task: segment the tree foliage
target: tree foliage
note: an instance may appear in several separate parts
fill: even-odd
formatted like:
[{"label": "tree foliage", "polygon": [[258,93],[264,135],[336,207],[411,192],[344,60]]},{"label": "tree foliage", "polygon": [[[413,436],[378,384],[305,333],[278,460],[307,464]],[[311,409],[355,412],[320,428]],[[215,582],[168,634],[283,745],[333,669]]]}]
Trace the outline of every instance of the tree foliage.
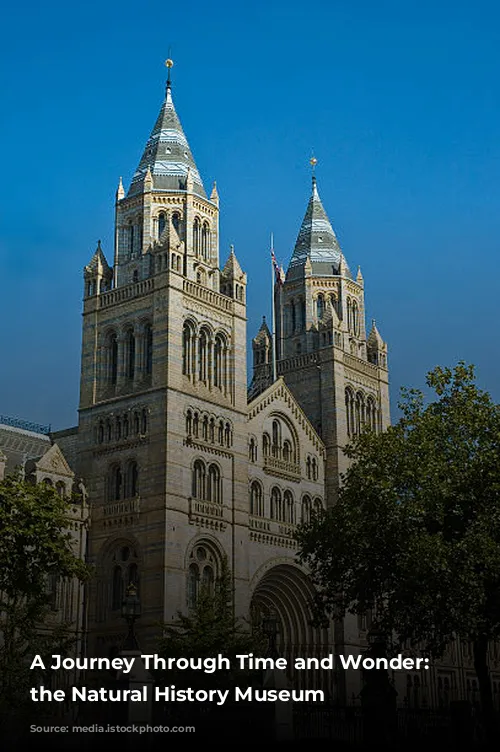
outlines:
[{"label": "tree foliage", "polygon": [[500,638],[500,408],[476,385],[473,367],[460,362],[454,369],[437,367],[427,375],[427,384],[436,396],[430,403],[418,390],[403,390],[401,420],[380,435],[364,431],[345,451],[352,462],[344,477],[337,505],[298,531],[301,560],[309,566],[318,587],[317,612],[342,617],[347,612],[360,614],[372,610],[377,627],[393,637],[395,651],[410,642],[438,657],[457,637],[474,643],[475,664],[485,708],[491,707],[491,690],[487,676],[486,661],[488,642]]},{"label": "tree foliage", "polygon": [[248,678],[245,672],[236,670],[234,657],[238,654],[247,654],[252,652],[256,655],[264,655],[266,648],[266,641],[258,630],[252,629],[243,619],[235,617],[233,607],[233,591],[230,571],[224,559],[219,577],[213,590],[201,587],[196,605],[187,615],[179,611],[177,624],[163,624],[162,629],[162,636],[159,642],[158,655],[162,657],[183,658],[211,658],[220,655],[229,659],[233,668],[229,671],[218,671],[213,674],[206,674],[201,671],[191,672],[179,671],[175,675],[169,672],[168,681],[174,679],[179,686],[186,684],[193,686],[198,683],[203,687],[209,687],[235,685],[244,678]]},{"label": "tree foliage", "polygon": [[29,688],[43,682],[43,674],[36,670],[30,671],[31,658],[36,654],[46,657],[58,652],[64,654],[69,650],[71,642],[69,626],[53,618],[52,598],[47,586],[50,577],[64,580],[75,577],[83,581],[89,574],[87,567],[74,553],[71,547],[71,535],[68,529],[69,502],[61,498],[54,489],[45,484],[34,485],[12,475],[0,482],[0,726],[26,712],[33,718],[34,709],[29,697]]}]

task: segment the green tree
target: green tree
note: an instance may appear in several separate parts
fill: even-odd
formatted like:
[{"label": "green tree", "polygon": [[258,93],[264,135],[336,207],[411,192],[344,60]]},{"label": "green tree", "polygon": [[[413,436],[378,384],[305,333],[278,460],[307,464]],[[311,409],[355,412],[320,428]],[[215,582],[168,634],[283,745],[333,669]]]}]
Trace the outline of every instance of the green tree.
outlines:
[{"label": "green tree", "polygon": [[418,390],[403,390],[401,420],[380,435],[364,432],[345,450],[352,463],[344,477],[337,505],[299,530],[297,537],[302,561],[308,565],[318,588],[317,613],[342,618],[347,612],[359,614],[372,610],[376,627],[391,636],[394,653],[409,643],[438,658],[455,639],[471,641],[485,724],[491,738],[495,735],[495,718],[487,659],[488,644],[500,637],[500,407],[475,385],[474,368],[461,362],[453,369],[438,367],[427,375],[427,384],[436,395],[429,403]]},{"label": "green tree", "polygon": [[54,622],[51,604],[51,594],[48,587],[49,581],[75,577],[83,581],[89,574],[88,568],[72,551],[68,522],[69,502],[61,498],[53,488],[45,484],[34,485],[12,475],[0,482],[0,726],[4,727],[24,715],[31,717],[41,708],[32,704],[28,689],[44,682],[44,673],[39,669],[30,670],[31,659],[36,653],[48,658],[54,653],[66,654],[71,644],[69,625]]},{"label": "green tree", "polygon": [[235,686],[244,680],[252,680],[252,676],[236,668],[235,655],[252,653],[256,655],[264,655],[266,650],[266,641],[259,630],[253,629],[242,619],[235,617],[233,606],[233,591],[230,571],[225,559],[222,564],[220,576],[216,582],[213,591],[207,588],[201,588],[196,605],[188,615],[178,611],[178,620],[176,624],[162,624],[162,636],[159,642],[158,655],[165,658],[211,658],[220,655],[229,659],[232,667],[229,671],[218,671],[212,674],[207,674],[202,671],[188,672],[184,671],[168,672],[167,678],[168,682],[173,681],[179,686],[187,685],[208,688]]}]

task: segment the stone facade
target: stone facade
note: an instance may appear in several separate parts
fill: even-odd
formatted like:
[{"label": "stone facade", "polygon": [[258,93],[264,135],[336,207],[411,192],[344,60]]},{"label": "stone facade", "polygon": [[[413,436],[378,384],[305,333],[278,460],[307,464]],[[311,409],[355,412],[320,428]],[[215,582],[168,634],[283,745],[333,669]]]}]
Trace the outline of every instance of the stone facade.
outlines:
[{"label": "stone facade", "polygon": [[[293,532],[297,523],[336,501],[340,475],[347,467],[342,448],[366,423],[379,432],[390,424],[387,348],[374,322],[368,333],[365,324],[365,284],[360,270],[353,276],[321,202],[314,177],[310,199],[286,273],[276,267],[274,318],[276,322],[276,361],[274,365],[272,335],[265,321],[252,343],[254,359],[252,382],[247,389],[246,277],[232,247],[223,266],[219,258],[219,198],[216,186],[207,194],[173,103],[169,81],[164,101],[127,193],[120,178],[116,197],[114,262],[109,266],[100,243],[84,273],[83,333],[79,421],[76,445],[74,430],[59,438],[61,446],[70,445],[92,501],[92,525],[89,540],[89,561],[97,570],[88,599],[89,655],[110,655],[118,651],[126,633],[120,609],[125,589],[132,581],[138,588],[143,612],[136,629],[142,650],[154,652],[159,622],[170,622],[191,607],[202,584],[210,586],[226,557],[235,583],[235,613],[257,619],[275,610],[280,627],[279,648],[286,656],[360,651],[366,646],[366,625],[353,618],[320,630],[311,626],[310,604],[313,591],[306,571],[297,563]],[[340,671],[295,678],[295,682],[323,682],[330,695],[347,702],[359,694],[360,679]],[[406,685],[398,688],[401,701],[407,694]]]}]

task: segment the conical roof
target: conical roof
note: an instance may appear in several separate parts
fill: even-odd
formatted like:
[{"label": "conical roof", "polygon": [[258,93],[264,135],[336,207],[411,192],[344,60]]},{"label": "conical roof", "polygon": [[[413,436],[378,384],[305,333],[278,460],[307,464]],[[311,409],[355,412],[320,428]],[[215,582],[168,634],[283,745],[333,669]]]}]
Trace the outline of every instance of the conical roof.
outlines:
[{"label": "conical roof", "polygon": [[[304,266],[308,258],[311,263],[313,276],[330,276],[339,274],[342,255],[341,249],[334,231],[322,204],[317,187],[316,178],[312,178],[312,192],[308,205],[296,242],[294,250],[289,266],[289,271]],[[349,277],[351,272],[347,269]]]},{"label": "conical roof", "polygon": [[173,103],[170,80],[166,89],[166,95],[159,114],[144,151],[138,167],[134,175],[127,196],[142,192],[148,167],[152,175],[154,190],[179,191],[185,191],[188,168],[193,182],[193,192],[206,199],[206,194],[188,143]]}]

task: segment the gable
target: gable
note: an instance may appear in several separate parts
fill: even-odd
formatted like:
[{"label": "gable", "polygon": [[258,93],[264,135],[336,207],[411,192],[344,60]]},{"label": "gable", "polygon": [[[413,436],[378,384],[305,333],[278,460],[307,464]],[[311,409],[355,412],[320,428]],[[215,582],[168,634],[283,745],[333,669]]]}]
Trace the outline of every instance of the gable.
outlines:
[{"label": "gable", "polygon": [[36,467],[37,471],[45,472],[62,476],[70,477],[74,477],[74,473],[69,466],[61,450],[57,444],[53,444],[47,451],[36,463]]},{"label": "gable", "polygon": [[280,413],[292,423],[298,435],[298,440],[307,439],[321,456],[325,456],[324,444],[282,378],[281,376],[276,382],[248,404],[248,420],[250,424],[259,417],[259,425],[267,417],[274,413]]}]

